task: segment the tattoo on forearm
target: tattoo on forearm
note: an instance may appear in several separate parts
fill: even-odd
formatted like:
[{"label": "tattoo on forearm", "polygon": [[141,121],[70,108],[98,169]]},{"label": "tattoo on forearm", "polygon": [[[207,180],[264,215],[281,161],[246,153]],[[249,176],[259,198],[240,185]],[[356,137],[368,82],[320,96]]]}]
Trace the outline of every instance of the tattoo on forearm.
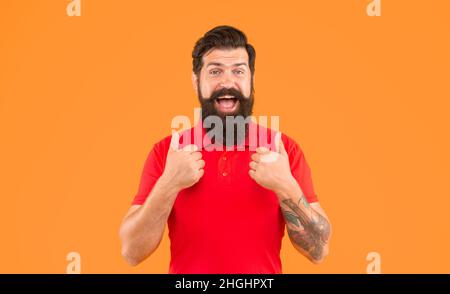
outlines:
[{"label": "tattoo on forearm", "polygon": [[289,211],[284,211],[284,216],[286,220],[287,221],[299,227],[300,225],[298,218],[296,214]]},{"label": "tattoo on forearm", "polygon": [[323,254],[323,245],[309,233],[305,230],[293,230],[288,228],[288,233],[292,240],[301,248],[308,252],[311,257],[315,260],[319,260],[322,258]]},{"label": "tattoo on forearm", "polygon": [[[289,210],[283,209],[283,214],[288,225],[290,224],[293,226],[288,227],[288,233],[291,239],[301,248],[310,254],[311,257],[316,260],[321,260],[323,253],[323,247],[327,244],[330,233],[330,226],[327,219],[310,207],[310,206],[303,195],[297,204],[290,199],[283,200],[282,202]],[[303,204],[303,208],[299,207]]]}]

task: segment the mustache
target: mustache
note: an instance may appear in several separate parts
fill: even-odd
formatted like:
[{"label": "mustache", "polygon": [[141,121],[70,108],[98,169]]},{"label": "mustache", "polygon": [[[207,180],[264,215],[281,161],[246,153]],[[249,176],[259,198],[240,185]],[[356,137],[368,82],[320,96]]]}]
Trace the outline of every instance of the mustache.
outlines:
[{"label": "mustache", "polygon": [[224,96],[232,96],[236,99],[240,101],[242,101],[247,98],[238,90],[233,88],[222,88],[222,89],[215,91],[211,94],[209,100],[212,102],[216,101],[219,97]]}]

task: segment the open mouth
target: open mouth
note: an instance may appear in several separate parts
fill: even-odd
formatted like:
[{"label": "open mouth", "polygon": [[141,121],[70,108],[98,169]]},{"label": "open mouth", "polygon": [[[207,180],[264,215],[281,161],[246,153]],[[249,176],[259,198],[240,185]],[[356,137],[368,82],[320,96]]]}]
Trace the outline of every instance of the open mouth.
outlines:
[{"label": "open mouth", "polygon": [[215,103],[218,110],[223,113],[227,113],[234,112],[239,104],[239,100],[233,96],[229,95],[225,95],[218,98],[217,98]]}]

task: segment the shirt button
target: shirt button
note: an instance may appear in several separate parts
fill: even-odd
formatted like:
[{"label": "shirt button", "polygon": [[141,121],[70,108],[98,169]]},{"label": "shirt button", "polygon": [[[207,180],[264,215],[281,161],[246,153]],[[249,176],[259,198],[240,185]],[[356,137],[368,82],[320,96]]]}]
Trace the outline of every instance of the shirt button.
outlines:
[{"label": "shirt button", "polygon": [[223,176],[227,176],[227,173],[225,172],[222,173]]},{"label": "shirt button", "polygon": [[225,157],[223,157],[223,160],[226,161],[228,159]]}]

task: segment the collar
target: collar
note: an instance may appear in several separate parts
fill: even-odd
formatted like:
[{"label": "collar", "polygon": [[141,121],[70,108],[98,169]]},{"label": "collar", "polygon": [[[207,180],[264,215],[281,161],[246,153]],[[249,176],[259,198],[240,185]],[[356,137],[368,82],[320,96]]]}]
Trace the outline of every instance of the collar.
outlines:
[{"label": "collar", "polygon": [[[252,121],[248,122],[248,131],[245,138],[244,143],[238,144],[239,145],[229,146],[234,150],[239,147],[250,148],[250,150],[256,150],[256,147],[263,146],[271,150],[275,150],[274,140],[276,132],[274,130],[267,128]],[[207,132],[203,126],[202,121],[199,121],[191,130],[191,144],[195,145],[200,149],[206,148],[208,150],[211,146],[215,145],[207,134]],[[221,148],[227,149],[226,147]]]}]

